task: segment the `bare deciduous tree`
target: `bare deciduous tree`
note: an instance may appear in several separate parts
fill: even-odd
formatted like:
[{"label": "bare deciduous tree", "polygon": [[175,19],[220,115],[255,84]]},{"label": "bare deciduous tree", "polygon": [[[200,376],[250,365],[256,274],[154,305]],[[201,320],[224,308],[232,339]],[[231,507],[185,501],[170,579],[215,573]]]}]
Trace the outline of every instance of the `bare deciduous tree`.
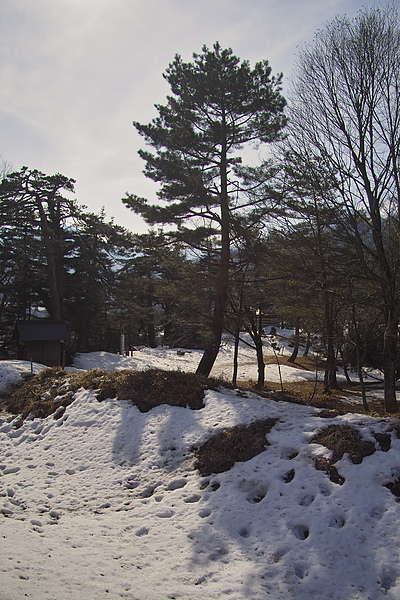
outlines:
[{"label": "bare deciduous tree", "polygon": [[384,349],[385,405],[387,411],[396,411],[395,379],[399,316],[399,292],[400,150],[400,37],[399,8],[398,3],[392,3],[383,8],[363,8],[353,21],[341,16],[316,34],[314,43],[301,50],[291,96],[291,124],[294,144],[303,154],[305,149],[336,177],[336,201],[342,203],[344,217],[342,224],[355,245],[360,267],[379,291],[381,304],[385,317]]}]

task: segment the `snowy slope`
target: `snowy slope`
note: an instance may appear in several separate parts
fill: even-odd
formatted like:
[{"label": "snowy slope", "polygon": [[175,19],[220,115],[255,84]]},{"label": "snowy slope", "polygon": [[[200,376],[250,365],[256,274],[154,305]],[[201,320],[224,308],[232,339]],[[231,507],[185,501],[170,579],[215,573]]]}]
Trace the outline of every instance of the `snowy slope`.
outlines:
[{"label": "snowy slope", "polygon": [[[28,421],[15,431],[11,416],[3,415],[0,427],[0,505],[1,517],[0,558],[0,600],[101,600],[105,599],[152,600],[182,599],[279,600],[376,600],[383,597],[393,600],[400,598],[400,576],[399,541],[400,505],[384,484],[400,475],[400,440],[393,434],[389,452],[377,451],[356,466],[345,456],[336,466],[346,482],[340,487],[314,468],[314,457],[330,455],[324,446],[309,443],[316,430],[331,423],[349,423],[360,427],[365,437],[372,440],[372,432],[385,432],[389,424],[383,420],[354,415],[321,420],[316,409],[262,399],[252,394],[240,397],[235,391],[207,392],[204,409],[196,411],[163,405],[143,414],[128,402],[109,399],[99,404],[91,391],[80,391],[61,419],[48,418]],[[270,445],[262,454],[245,463],[238,463],[228,472],[204,478],[194,470],[191,450],[224,428],[272,417],[280,420],[267,436]],[[76,367],[126,368],[136,362],[136,368],[153,366],[177,368],[177,352],[158,349],[139,353],[130,359],[106,354],[80,355]],[[7,382],[20,375],[21,364],[1,361],[0,370]],[[183,355],[182,371],[198,361],[196,352]],[[294,478],[285,477],[294,470]]]}]

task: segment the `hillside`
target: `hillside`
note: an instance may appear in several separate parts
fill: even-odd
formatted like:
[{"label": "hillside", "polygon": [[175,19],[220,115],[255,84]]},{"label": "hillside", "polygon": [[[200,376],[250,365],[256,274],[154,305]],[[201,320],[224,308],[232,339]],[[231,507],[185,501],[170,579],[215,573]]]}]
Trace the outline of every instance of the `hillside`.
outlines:
[{"label": "hillside", "polygon": [[[255,392],[203,387],[202,407],[170,406],[160,394],[159,405],[143,412],[129,399],[103,397],[100,403],[95,390],[79,388],[65,409],[43,418],[29,416],[21,425],[20,417],[3,413],[0,428],[0,483],[2,600],[18,600],[28,597],[34,600],[96,600],[125,598],[129,600],[205,599],[350,600],[386,597],[393,600],[400,596],[398,543],[400,512],[397,496],[400,471],[397,421],[350,413],[322,419],[320,409],[261,398]],[[139,351],[131,359],[103,353],[77,356],[75,368],[128,369],[170,368],[191,371],[196,358],[192,352],[178,357],[176,352],[160,349]],[[27,363],[1,361],[0,372],[3,387],[20,377],[19,372],[31,368]],[[202,450],[206,457],[236,456],[234,466],[220,462],[207,472],[200,461]],[[266,439],[252,459],[246,455],[248,439],[259,440]],[[246,355],[245,349],[241,357],[242,373],[255,368]],[[229,362],[228,346],[220,358],[220,365]],[[212,439],[215,447],[206,449]]]}]

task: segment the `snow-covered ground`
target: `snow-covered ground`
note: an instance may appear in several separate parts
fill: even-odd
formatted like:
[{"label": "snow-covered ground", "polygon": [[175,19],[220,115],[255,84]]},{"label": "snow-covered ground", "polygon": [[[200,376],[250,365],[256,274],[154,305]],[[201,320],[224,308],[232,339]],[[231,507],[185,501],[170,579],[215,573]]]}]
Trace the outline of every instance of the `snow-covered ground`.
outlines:
[{"label": "snow-covered ground", "polygon": [[[346,482],[340,487],[313,466],[315,456],[330,456],[326,448],[309,442],[317,430],[334,422],[358,426],[366,438],[388,429],[388,421],[357,415],[321,420],[316,409],[257,398],[256,394],[239,395],[234,391],[207,391],[204,408],[198,411],[163,405],[143,414],[128,401],[107,400],[99,404],[92,391],[80,391],[61,419],[49,418],[26,421],[20,429],[14,429],[12,416],[3,414],[0,425],[0,600],[119,600],[213,600],[219,598],[234,600],[372,600],[400,598],[400,569],[399,546],[400,503],[384,485],[400,476],[400,440],[393,434],[389,452],[377,451],[356,466],[345,456],[335,465]],[[194,468],[191,450],[222,429],[269,417],[280,419],[267,436],[270,444],[263,453],[245,463],[238,463],[227,473],[202,478]],[[200,357],[197,351],[178,356],[175,349],[138,350],[130,359],[101,352],[77,356],[75,367],[81,369],[98,367],[110,369],[155,367],[194,370]],[[0,361],[0,393],[20,376],[21,370],[30,370],[30,364],[17,361]],[[255,378],[254,351],[241,347],[240,378]],[[220,354],[213,374],[231,376],[232,350],[228,343]],[[288,368],[283,371],[284,380],[315,375]],[[267,377],[278,376],[276,365],[268,366]],[[285,477],[293,469],[294,478]]]}]

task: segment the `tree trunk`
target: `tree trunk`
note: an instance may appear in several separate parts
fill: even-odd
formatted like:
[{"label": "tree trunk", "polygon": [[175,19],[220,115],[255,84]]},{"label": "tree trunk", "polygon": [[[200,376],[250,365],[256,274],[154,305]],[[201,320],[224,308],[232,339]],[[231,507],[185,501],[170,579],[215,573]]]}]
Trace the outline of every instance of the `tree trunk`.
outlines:
[{"label": "tree trunk", "polygon": [[244,288],[244,281],[245,277],[243,272],[242,277],[240,281],[239,294],[239,305],[237,311],[237,319],[235,328],[234,345],[233,370],[232,379],[232,383],[235,387],[237,384],[238,362],[238,357],[240,336],[240,332],[242,317],[243,306]]},{"label": "tree trunk", "polygon": [[253,315],[249,315],[249,323],[246,329],[250,336],[254,344],[256,350],[258,374],[257,387],[262,388],[265,382],[265,366],[263,352],[263,345],[261,333],[261,317],[257,320]]},{"label": "tree trunk", "polygon": [[222,137],[222,141],[220,171],[221,189],[220,193],[221,211],[221,249],[219,271],[216,283],[216,297],[213,317],[211,329],[211,341],[207,346],[197,369],[196,373],[203,376],[208,377],[214,364],[220,348],[223,330],[225,313],[228,291],[230,258],[230,217],[228,191],[227,176],[227,150],[225,133],[223,132]]},{"label": "tree trunk", "polygon": [[260,335],[256,335],[254,341],[256,347],[257,361],[258,371],[258,375],[257,388],[263,388],[265,381],[265,365],[263,355],[263,350],[262,339]]},{"label": "tree trunk", "polygon": [[156,333],[154,319],[154,307],[153,303],[154,297],[154,288],[153,284],[150,284],[148,290],[147,299],[146,301],[148,310],[147,331],[147,336],[148,344],[150,348],[156,348]]},{"label": "tree trunk", "polygon": [[395,387],[396,379],[396,359],[397,347],[398,321],[391,310],[387,317],[384,338],[383,360],[384,372],[384,398],[385,410],[388,412],[397,412],[397,403]]},{"label": "tree trunk", "polygon": [[360,351],[360,339],[355,309],[355,304],[352,305],[353,321],[355,333],[356,354],[357,370],[360,383],[362,397],[362,401],[364,409],[369,413],[369,408],[366,395],[366,391],[365,384],[362,371],[362,361]]},{"label": "tree trunk", "polygon": [[51,318],[56,321],[61,321],[61,303],[60,299],[61,295],[58,283],[56,262],[54,240],[55,234],[48,222],[41,200],[38,198],[36,202],[40,217],[40,225],[42,241],[44,246],[47,264],[47,268],[49,281],[49,285],[51,304]]},{"label": "tree trunk", "polygon": [[47,262],[47,267],[49,280],[49,284],[51,304],[51,316],[52,320],[59,321],[61,320],[61,308],[60,297],[58,288],[57,283],[56,268],[55,266],[54,255],[47,245],[45,240],[44,240]]},{"label": "tree trunk", "polygon": [[307,334],[306,345],[303,353],[303,357],[307,357],[310,349],[311,343],[311,336],[310,332],[307,332]]},{"label": "tree trunk", "polygon": [[239,345],[240,329],[239,320],[236,325],[235,331],[234,344],[233,370],[232,379],[232,384],[236,387],[237,383],[238,363],[238,353]]},{"label": "tree trunk", "polygon": [[299,319],[297,316],[295,323],[295,324],[294,347],[291,355],[288,360],[288,362],[293,363],[294,363],[297,357],[299,348]]},{"label": "tree trunk", "polygon": [[323,287],[324,309],[324,323],[326,347],[327,353],[326,358],[324,380],[324,391],[328,392],[332,389],[339,389],[336,376],[336,356],[333,337],[333,326],[331,312],[331,302],[330,293],[326,288],[326,282],[325,275],[323,275]]},{"label": "tree trunk", "polygon": [[219,351],[222,337],[227,293],[227,281],[225,284],[225,273],[222,278],[222,267],[218,278],[216,300],[212,322],[211,331],[211,340],[207,346],[198,366],[196,373],[203,376],[208,377],[212,369]]},{"label": "tree trunk", "polygon": [[338,389],[339,387],[337,382],[336,373],[336,358],[332,335],[329,331],[326,338],[327,348],[327,353],[325,366],[324,385],[324,389],[326,393],[331,389]]}]

